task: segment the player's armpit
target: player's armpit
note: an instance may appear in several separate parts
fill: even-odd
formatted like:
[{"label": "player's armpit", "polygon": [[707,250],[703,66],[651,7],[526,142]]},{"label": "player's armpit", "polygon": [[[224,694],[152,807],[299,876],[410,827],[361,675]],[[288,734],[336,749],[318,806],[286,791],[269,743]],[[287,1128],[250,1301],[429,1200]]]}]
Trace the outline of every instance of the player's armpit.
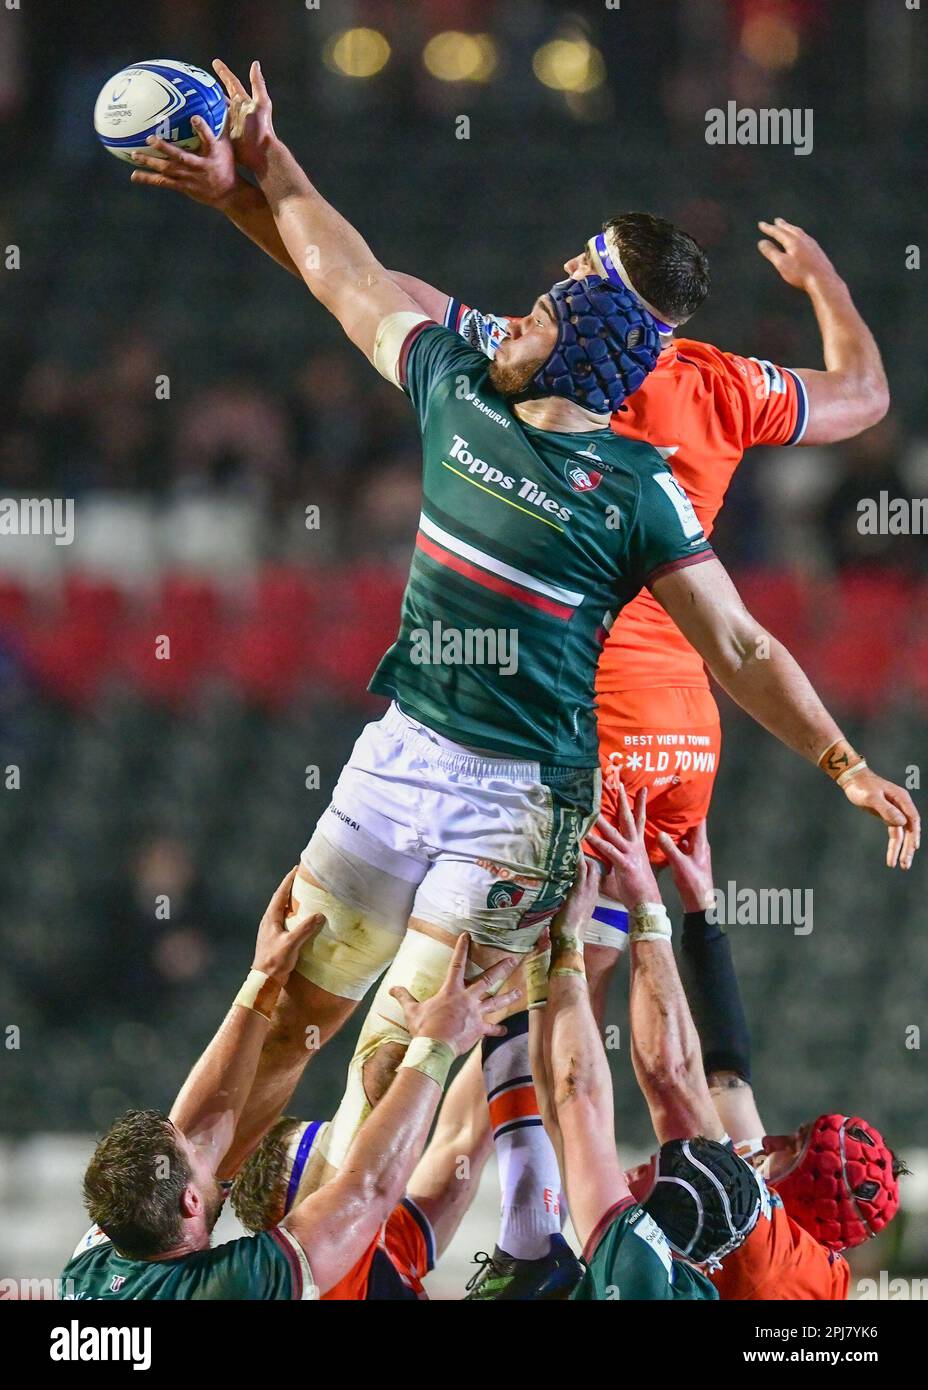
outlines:
[{"label": "player's armpit", "polygon": [[399,288],[405,292],[425,316],[440,324],[445,323],[451,296],[422,280],[398,271],[389,271],[390,275]]},{"label": "player's armpit", "polygon": [[301,1202],[281,1224],[299,1244],[307,1257],[320,1297],[336,1285],[368,1250],[386,1216],[378,1212],[379,1219],[372,1220],[370,1213],[370,1194],[361,1186],[352,1187],[337,1176],[333,1181]]},{"label": "player's armpit", "polygon": [[297,1204],[282,1223],[296,1237],[307,1256],[321,1295],[340,1281],[368,1249],[403,1194],[437,1108],[440,1090],[431,1078],[413,1067],[401,1069],[389,1092],[362,1127],[337,1175],[327,1184]]}]

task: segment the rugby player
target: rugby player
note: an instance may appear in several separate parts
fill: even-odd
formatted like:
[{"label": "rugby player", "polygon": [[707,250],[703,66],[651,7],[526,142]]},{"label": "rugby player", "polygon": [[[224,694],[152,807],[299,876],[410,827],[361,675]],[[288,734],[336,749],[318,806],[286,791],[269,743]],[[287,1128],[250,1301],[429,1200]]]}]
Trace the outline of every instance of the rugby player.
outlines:
[{"label": "rugby player", "polygon": [[[663,1014],[644,1009],[637,1035],[633,1026],[633,1061],[659,1136],[706,1132],[723,1136],[757,1170],[762,1198],[761,1214],[753,1230],[710,1276],[722,1299],[839,1300],[847,1296],[850,1269],[840,1253],[882,1230],[898,1209],[898,1176],[905,1171],[874,1127],[858,1117],[823,1115],[787,1136],[765,1136],[750,1084],[750,1041],[727,936],[706,914],[714,899],[711,861],[704,823],[677,847],[668,835],[662,843],[684,906],[682,953],[685,995],[669,948],[669,925],[647,855],[641,804],[636,823],[629,816],[617,829],[600,820],[601,836],[590,837],[615,871],[617,892],[631,908],[644,894],[668,929],[664,965],[674,985],[663,994],[676,1005]],[[654,1189],[659,1169],[658,1156],[627,1175],[632,1192],[643,1202]],[[632,949],[633,1011],[638,962]],[[650,1024],[651,1043],[640,1046]]]},{"label": "rugby player", "polygon": [[[657,1180],[644,1202],[636,1201],[616,1151],[612,1080],[599,1028],[592,1011],[583,962],[583,934],[598,887],[598,870],[582,856],[575,889],[553,924],[548,1006],[545,1012],[548,1061],[571,1217],[584,1249],[585,1273],[571,1297],[580,1300],[709,1300],[718,1296],[706,1274],[748,1238],[761,1214],[761,1182],[726,1142],[711,1102],[704,1109],[705,1130],[677,1122],[666,1108],[666,1088],[650,1084],[661,1075],[663,1060],[693,1032],[669,940],[670,926],[645,874],[628,884],[632,970],[630,1021],[634,1064],[648,1101],[660,1147]],[[620,789],[620,816],[632,820]],[[643,792],[639,804],[643,829]],[[616,834],[601,817],[599,824]]]},{"label": "rugby player", "polygon": [[[358,1301],[426,1299],[423,1279],[447,1248],[473,1199],[492,1146],[479,1050],[474,1051],[449,1088],[440,1109],[434,1134],[410,1180],[407,1191],[359,1262],[323,1296],[325,1300]],[[231,1201],[235,1214],[248,1231],[260,1232],[276,1226],[306,1191],[305,1177],[314,1145],[324,1132],[324,1124],[285,1117],[277,1123],[246,1162],[232,1186]]]},{"label": "rugby player", "polygon": [[290,931],[284,926],[295,870],[278,887],[260,924],[252,968],[231,1009],[185,1083],[168,1116],[155,1111],[131,1111],[116,1121],[97,1146],[84,1177],[84,1199],[94,1224],[65,1267],[61,1280],[74,1299],[317,1299],[339,1283],[377,1239],[379,1229],[400,1200],[423,1149],[452,1060],[494,1029],[488,1017],[515,1000],[515,992],[497,993],[515,961],[501,961],[468,986],[463,983],[468,941],[462,936],[441,989],[423,1004],[404,991],[397,995],[414,1038],[389,1094],[359,1133],[341,1174],[323,1190],[294,1204],[285,1219],[261,1234],[210,1249],[211,1233],[222,1207],[223,1191],[217,1175],[252,1084],[273,1005],[305,945],[323,926],[323,917],[314,915]]},{"label": "rugby player", "polygon": [[701,1042],[701,1057],[690,1055],[690,1064],[705,1075],[719,1118],[740,1153],[761,1172],[771,1193],[770,1204],[752,1235],[713,1278],[722,1299],[842,1299],[847,1296],[850,1268],[840,1252],[859,1245],[884,1228],[899,1208],[898,1177],[908,1171],[871,1124],[857,1116],[823,1114],[786,1135],[767,1135],[757,1109],[751,1078],[750,1037],[727,934],[706,915],[714,900],[711,854],[704,822],[677,846],[669,839],[663,844],[685,913],[682,936],[682,971]]},{"label": "rugby player", "polygon": [[[757,224],[766,235],[757,245],[787,284],[808,294],[820,329],[825,370],[786,368],[758,358],[740,356],[677,334],[704,301],[709,289],[708,260],[695,241],[664,218],[628,212],[610,220],[563,269],[571,277],[598,274],[630,288],[658,322],[662,350],[656,369],[611,418],[615,432],[655,444],[688,494],[708,537],[744,450],[757,445],[822,445],[850,438],[884,417],[890,396],[878,346],[830,259],[810,235],[782,218]],[[706,817],[718,764],[720,724],[703,660],[646,588],[622,610],[606,639],[596,678],[605,815],[615,812],[615,782],[621,777],[633,799],[642,784],[649,789],[648,846],[655,864],[666,863],[657,838],[662,829],[679,839]],[[176,190],[219,211],[291,274],[301,275],[282,240],[263,193],[237,173],[231,139],[214,137],[205,122],[196,120],[203,147],[197,155],[152,138],[152,155],[139,154],[133,181]],[[509,332],[509,318],[480,312],[418,278],[391,270],[390,274],[432,318],[447,324],[491,358]],[[618,946],[615,914],[605,906],[587,943]],[[229,68],[217,59],[213,65],[231,98],[248,94]],[[910,864],[910,846],[893,834],[888,853]],[[700,756],[659,759],[658,735],[665,750],[695,748]]]},{"label": "rugby player", "polygon": [[[790,657],[774,642],[771,659],[754,660],[759,632],[709,549],[688,500],[648,446],[610,433],[609,419],[657,358],[656,320],[625,287],[595,276],[558,285],[510,328],[491,363],[430,320],[315,190],[275,136],[260,71],[253,67],[251,97],[233,85],[233,118],[246,121],[234,155],[255,173],[288,255],[310,288],[383,374],[410,393],[425,431],[425,506],[400,636],[370,686],[395,698],[394,707],[362,736],[307,851],[294,887],[294,918],[323,909],[328,925],[305,954],[280,1007],[238,1159],[281,1111],[308,1059],[305,1028],[319,1027],[322,1041],[338,1028],[395,953],[407,918],[410,927],[387,981],[415,980],[420,993],[434,987],[458,931],[469,928],[481,963],[503,947],[525,953],[562,900],[575,870],[578,845],[598,802],[593,683],[596,644],[620,603],[647,582],[728,691],[788,745],[816,762],[829,754],[848,798],[884,819],[910,860],[916,836],[916,814],[907,793],[877,778],[849,748]],[[352,1066],[348,1094],[329,1135],[332,1169],[338,1168],[357,1125],[384,1089],[407,1040],[401,1018],[383,1020],[379,998]],[[517,679],[478,663],[440,665],[414,658],[413,634],[430,635],[450,615],[470,631],[517,632],[522,652]],[[181,151],[166,174],[137,171],[133,178],[193,192],[195,176]],[[610,319],[620,325],[618,339],[585,336]],[[470,845],[486,845],[489,820],[497,826],[496,842],[478,861]],[[643,571],[627,542],[638,537],[648,552]],[[604,538],[605,514],[618,521],[620,535]]]},{"label": "rugby player", "polygon": [[[826,370],[789,369],[722,351],[698,340],[674,336],[709,291],[707,258],[692,239],[664,219],[632,212],[613,219],[563,268],[570,275],[600,273],[631,288],[662,322],[662,352],[655,370],[612,418],[615,432],[654,443],[689,496],[708,536],[743,452],[752,445],[821,445],[849,437],[881,419],[890,398],[878,347],[828,257],[806,232],[780,218],[759,224],[765,235],[758,247],[788,284],[809,294],[821,333]],[[642,786],[648,789],[647,847],[655,865],[667,863],[659,836],[685,837],[707,814],[718,766],[721,736],[720,718],[702,659],[646,588],[617,617],[600,656],[596,684],[604,815],[615,822],[620,780],[633,799]],[[554,1232],[559,1217],[543,1200],[555,1163],[543,1129],[530,1128],[538,1111],[523,1096],[521,1117],[504,1129],[498,1144],[503,1198],[496,1268],[511,1268],[515,1280],[530,1278],[530,1271],[508,1256],[537,1257],[545,1230]],[[606,876],[587,936],[587,969],[594,1009],[601,1023],[610,977],[627,931],[627,914],[611,894]],[[508,320],[475,310],[419,281],[396,276],[420,302],[492,357],[508,330]],[[504,1082],[503,1057],[511,1053],[509,1078],[520,1076],[527,1019],[511,1019],[512,1045],[495,1045],[497,1081]],[[522,1165],[520,1202],[507,1189],[509,1147],[531,1148],[535,1180],[530,1191]],[[909,867],[912,847],[898,834],[890,836],[886,862]]]}]

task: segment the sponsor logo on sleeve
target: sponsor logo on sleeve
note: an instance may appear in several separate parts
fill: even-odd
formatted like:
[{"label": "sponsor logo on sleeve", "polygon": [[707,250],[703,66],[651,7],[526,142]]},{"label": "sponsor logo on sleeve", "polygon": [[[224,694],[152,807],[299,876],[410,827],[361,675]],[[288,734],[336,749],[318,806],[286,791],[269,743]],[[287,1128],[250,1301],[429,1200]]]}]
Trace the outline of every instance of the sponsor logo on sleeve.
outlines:
[{"label": "sponsor logo on sleeve", "polygon": [[684,535],[687,539],[694,537],[700,542],[703,538],[703,528],[687,494],[670,472],[653,474],[654,480],[665,494],[673,506],[681,525]]}]

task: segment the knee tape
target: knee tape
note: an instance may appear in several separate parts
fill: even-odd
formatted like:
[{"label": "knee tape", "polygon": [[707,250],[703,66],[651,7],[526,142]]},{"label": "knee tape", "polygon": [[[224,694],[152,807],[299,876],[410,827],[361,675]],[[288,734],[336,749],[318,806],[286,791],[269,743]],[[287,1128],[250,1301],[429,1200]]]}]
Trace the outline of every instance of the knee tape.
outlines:
[{"label": "knee tape", "polygon": [[600,895],[591,918],[584,928],[584,943],[609,947],[619,951],[625,950],[628,940],[628,914],[625,908],[612,899]]},{"label": "knee tape", "polygon": [[395,931],[372,919],[369,915],[342,902],[327,890],[310,883],[298,873],[291,889],[291,911],[286,920],[289,929],[314,913],[323,913],[326,918],[325,926],[303,949],[296,969],[299,974],[333,995],[352,1000],[361,1000],[395,955],[402,939]]},{"label": "knee tape", "polygon": [[451,947],[420,932],[411,930],[407,933],[393,963],[376,992],[349,1067],[345,1093],[321,1146],[325,1158],[335,1169],[341,1166],[358,1131],[372,1110],[364,1088],[363,1074],[365,1064],[385,1043],[397,1043],[405,1048],[411,1041],[401,1006],[388,994],[391,988],[401,984],[420,1001],[433,996],[444,982],[452,952]]}]

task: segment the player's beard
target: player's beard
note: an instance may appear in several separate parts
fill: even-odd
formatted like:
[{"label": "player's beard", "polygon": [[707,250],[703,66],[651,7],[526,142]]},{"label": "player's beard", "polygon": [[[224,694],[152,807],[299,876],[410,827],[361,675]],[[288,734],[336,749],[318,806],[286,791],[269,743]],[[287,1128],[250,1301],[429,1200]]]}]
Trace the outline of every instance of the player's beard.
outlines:
[{"label": "player's beard", "polygon": [[521,394],[530,384],[533,378],[546,359],[540,359],[533,363],[506,366],[495,359],[490,364],[488,375],[493,387],[501,396],[510,397]]}]

